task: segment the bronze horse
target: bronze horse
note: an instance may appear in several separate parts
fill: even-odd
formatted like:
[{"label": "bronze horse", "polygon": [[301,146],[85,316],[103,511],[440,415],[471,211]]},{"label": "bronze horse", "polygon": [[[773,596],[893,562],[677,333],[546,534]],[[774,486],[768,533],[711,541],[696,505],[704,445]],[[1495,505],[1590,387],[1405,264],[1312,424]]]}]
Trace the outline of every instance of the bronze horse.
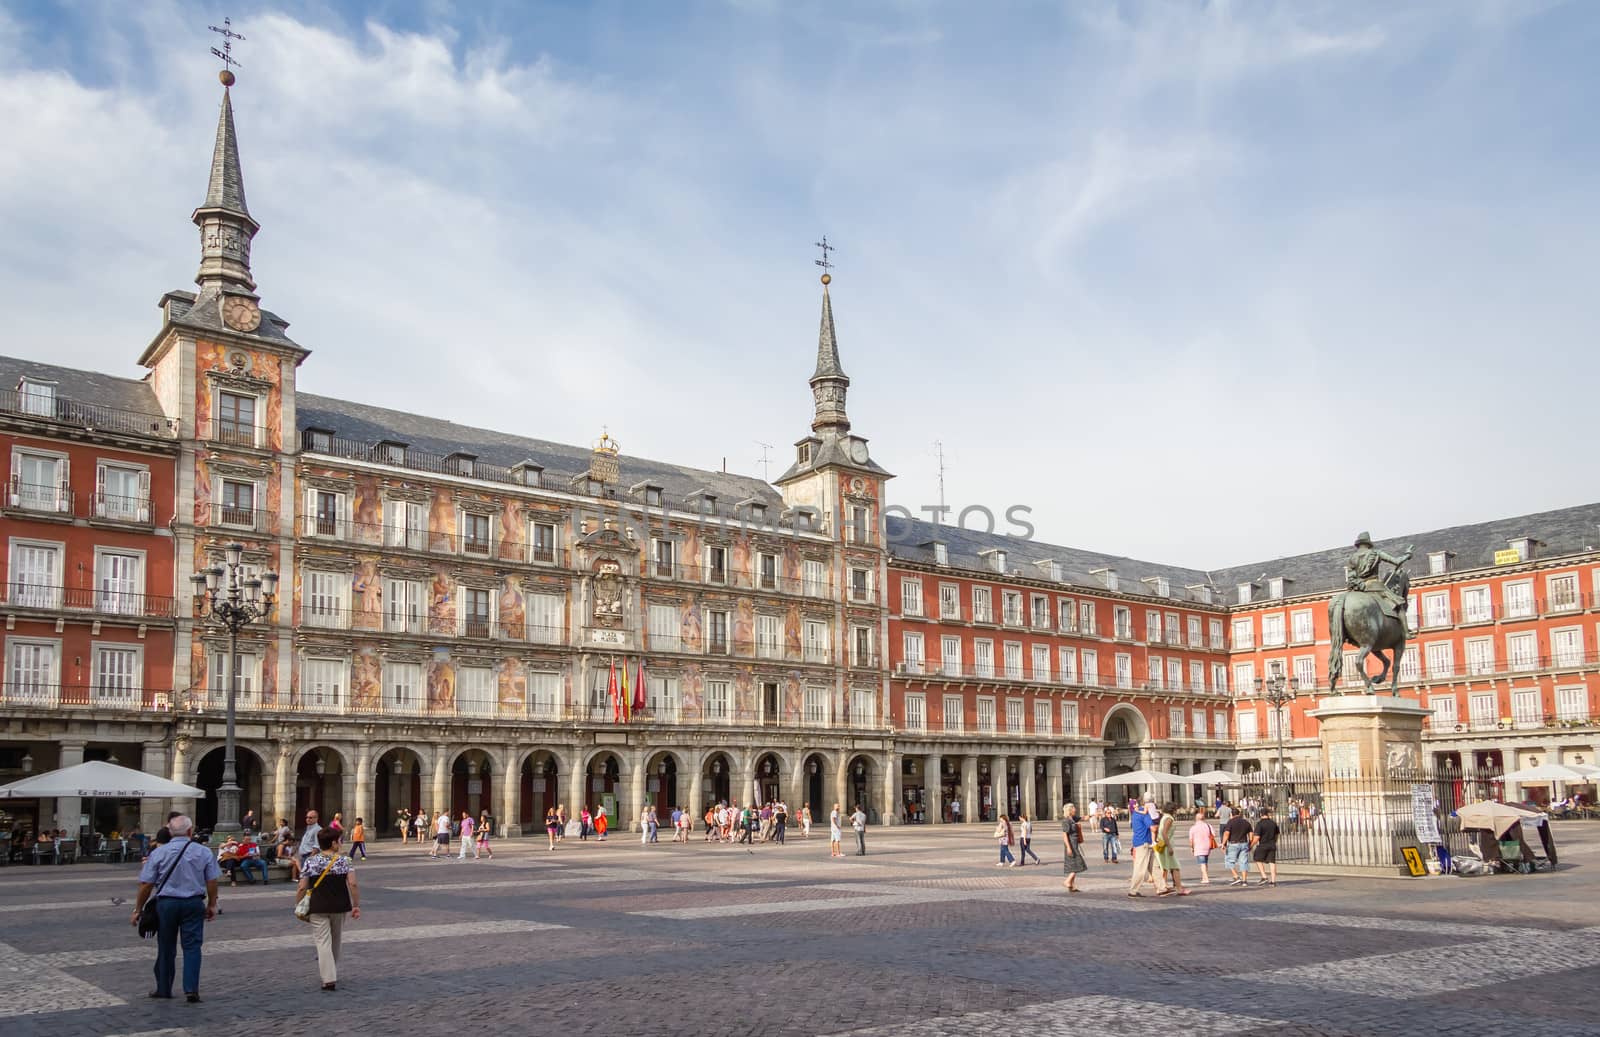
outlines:
[{"label": "bronze horse", "polygon": [[[1408,644],[1405,619],[1384,615],[1378,596],[1366,591],[1347,591],[1332,598],[1329,604],[1330,651],[1328,665],[1330,694],[1339,694],[1338,685],[1343,669],[1343,645],[1348,644],[1361,649],[1355,664],[1369,694],[1375,694],[1377,689],[1392,672],[1391,695],[1397,698],[1400,664]],[[1409,590],[1409,575],[1402,569],[1394,569],[1385,581],[1401,601],[1406,601]],[[1376,655],[1384,667],[1375,678],[1365,671],[1368,655]],[[1392,650],[1392,659],[1384,653]]]}]

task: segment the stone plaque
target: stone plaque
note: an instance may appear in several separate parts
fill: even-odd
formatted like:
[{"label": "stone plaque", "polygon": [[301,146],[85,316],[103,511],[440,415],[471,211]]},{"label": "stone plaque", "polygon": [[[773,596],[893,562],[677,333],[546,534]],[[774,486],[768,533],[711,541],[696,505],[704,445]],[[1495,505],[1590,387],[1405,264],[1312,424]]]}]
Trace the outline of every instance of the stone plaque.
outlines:
[{"label": "stone plaque", "polygon": [[1327,744],[1327,757],[1330,776],[1353,776],[1360,772],[1359,743],[1351,741],[1335,742]]},{"label": "stone plaque", "polygon": [[613,645],[623,645],[627,642],[624,631],[610,630],[597,630],[590,631],[590,638],[593,643]]},{"label": "stone plaque", "polygon": [[[267,727],[262,724],[246,724],[236,723],[235,728],[236,741],[244,739],[265,739],[267,735]],[[210,738],[226,738],[226,723],[207,723],[205,727],[205,737]]]}]

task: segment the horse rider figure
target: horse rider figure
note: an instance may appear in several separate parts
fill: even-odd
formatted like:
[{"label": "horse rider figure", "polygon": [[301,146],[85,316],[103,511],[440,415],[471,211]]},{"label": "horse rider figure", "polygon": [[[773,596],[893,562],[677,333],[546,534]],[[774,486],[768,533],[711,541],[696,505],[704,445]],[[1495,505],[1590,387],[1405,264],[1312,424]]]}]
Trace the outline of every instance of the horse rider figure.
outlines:
[{"label": "horse rider figure", "polygon": [[1410,548],[1397,557],[1374,547],[1369,533],[1364,531],[1355,540],[1355,550],[1346,563],[1347,588],[1352,591],[1362,591],[1372,594],[1379,602],[1384,615],[1398,620],[1404,625],[1408,601],[1394,590],[1388,577],[1380,575],[1382,563],[1389,563],[1397,570],[1410,559],[1412,552]]}]

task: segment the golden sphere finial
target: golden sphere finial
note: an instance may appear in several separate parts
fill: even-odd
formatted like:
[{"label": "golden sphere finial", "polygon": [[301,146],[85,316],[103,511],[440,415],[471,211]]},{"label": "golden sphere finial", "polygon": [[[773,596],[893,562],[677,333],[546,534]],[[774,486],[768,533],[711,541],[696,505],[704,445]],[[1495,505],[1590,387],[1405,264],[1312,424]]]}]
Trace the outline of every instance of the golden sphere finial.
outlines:
[{"label": "golden sphere finial", "polygon": [[825,273],[820,277],[821,283],[825,286],[831,285],[831,274]]},{"label": "golden sphere finial", "polygon": [[219,72],[219,80],[225,88],[234,85],[236,81],[235,75],[229,69],[224,69]]}]

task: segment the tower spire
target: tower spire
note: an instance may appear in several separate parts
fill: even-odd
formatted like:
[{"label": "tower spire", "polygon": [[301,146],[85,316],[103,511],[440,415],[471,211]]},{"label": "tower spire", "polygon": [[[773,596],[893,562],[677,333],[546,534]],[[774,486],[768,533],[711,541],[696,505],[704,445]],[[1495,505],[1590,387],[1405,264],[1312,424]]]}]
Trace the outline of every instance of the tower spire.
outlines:
[{"label": "tower spire", "polygon": [[225,37],[224,51],[215,51],[226,67],[218,74],[224,88],[205,201],[193,213],[192,220],[201,231],[202,247],[201,264],[195,281],[204,290],[253,294],[255,287],[249,264],[251,242],[259,226],[250,215],[247,207],[232,106],[230,88],[237,80],[230,66],[238,63],[231,55],[231,41],[244,38],[231,30],[231,23],[225,22],[225,28],[211,27]]},{"label": "tower spire", "polygon": [[825,270],[820,279],[823,286],[816,369],[810,381],[813,392],[815,408],[812,426],[814,432],[841,435],[849,431],[850,424],[845,407],[849,380],[841,365],[829,290],[832,263],[829,254],[834,250],[825,237],[816,246],[822,250],[822,258],[814,262]]}]

